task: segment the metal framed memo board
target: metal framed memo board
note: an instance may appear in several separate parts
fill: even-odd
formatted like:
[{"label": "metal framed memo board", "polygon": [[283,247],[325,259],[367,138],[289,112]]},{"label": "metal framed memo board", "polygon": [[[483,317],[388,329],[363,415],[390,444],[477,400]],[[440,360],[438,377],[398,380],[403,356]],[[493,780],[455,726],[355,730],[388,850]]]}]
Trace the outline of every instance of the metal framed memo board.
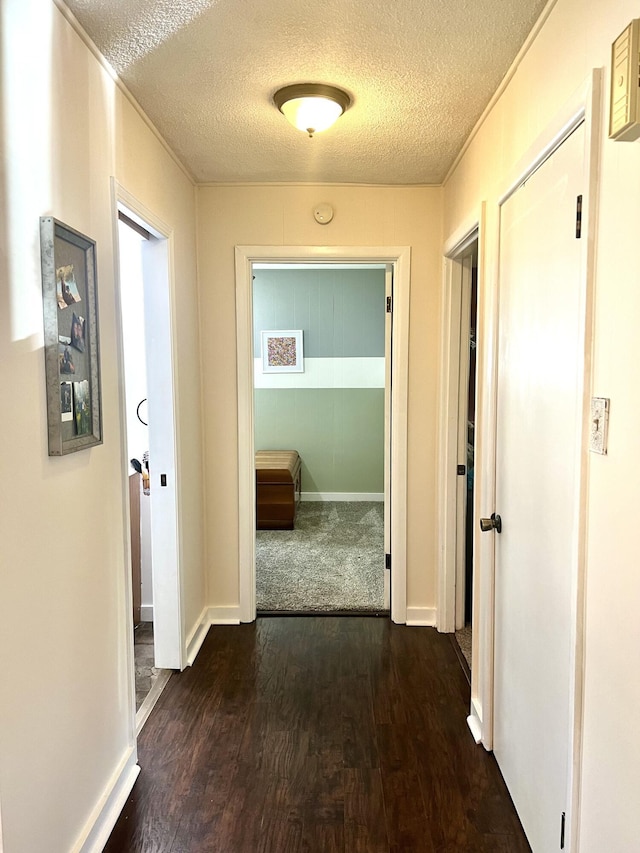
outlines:
[{"label": "metal framed memo board", "polygon": [[61,456],[94,446],[102,443],[102,425],[97,297],[96,242],[52,217],[40,217],[40,227],[48,436],[49,456]]}]

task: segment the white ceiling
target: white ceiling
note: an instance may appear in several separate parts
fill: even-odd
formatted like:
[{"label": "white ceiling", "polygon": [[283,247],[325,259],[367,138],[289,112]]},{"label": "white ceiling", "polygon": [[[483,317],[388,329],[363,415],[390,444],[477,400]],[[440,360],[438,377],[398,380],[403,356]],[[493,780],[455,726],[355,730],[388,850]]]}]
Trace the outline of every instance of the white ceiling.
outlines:
[{"label": "white ceiling", "polygon": [[[545,4],[545,0],[66,0],[67,4],[185,166],[198,182],[327,182],[417,184],[439,184],[519,50]],[[334,127],[311,139],[290,126],[271,101],[274,92],[284,85],[310,81],[334,84],[350,92],[354,103]]]}]

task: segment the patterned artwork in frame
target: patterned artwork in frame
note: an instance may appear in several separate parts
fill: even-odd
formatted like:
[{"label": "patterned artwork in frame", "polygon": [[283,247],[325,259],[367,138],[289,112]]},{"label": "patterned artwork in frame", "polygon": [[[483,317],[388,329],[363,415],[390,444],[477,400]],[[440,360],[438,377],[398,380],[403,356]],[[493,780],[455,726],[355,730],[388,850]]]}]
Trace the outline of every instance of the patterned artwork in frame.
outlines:
[{"label": "patterned artwork in frame", "polygon": [[61,456],[102,443],[102,430],[95,241],[47,215],[40,220],[44,337],[49,456]]},{"label": "patterned artwork in frame", "polygon": [[304,372],[303,345],[303,330],[273,330],[261,332],[261,364],[263,373],[287,373]]}]

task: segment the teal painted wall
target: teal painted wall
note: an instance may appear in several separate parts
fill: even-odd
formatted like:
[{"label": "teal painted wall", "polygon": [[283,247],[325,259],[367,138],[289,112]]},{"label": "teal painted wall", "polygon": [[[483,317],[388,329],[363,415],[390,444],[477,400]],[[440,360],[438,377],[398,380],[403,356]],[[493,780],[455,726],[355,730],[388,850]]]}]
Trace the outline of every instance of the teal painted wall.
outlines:
[{"label": "teal painted wall", "polygon": [[[302,456],[302,492],[382,493],[384,489],[384,387],[305,387],[305,374],[294,380],[296,387],[280,388],[255,388],[255,449],[296,449]],[[303,330],[305,364],[314,359],[337,360],[347,358],[365,359],[372,371],[384,356],[385,293],[384,270],[270,270],[254,270],[254,355],[260,357],[260,332],[280,329]]]},{"label": "teal painted wall", "polygon": [[260,389],[255,391],[255,437],[256,449],[295,449],[300,453],[302,464],[302,491],[307,492],[383,492],[384,406],[384,389]]},{"label": "teal painted wall", "polygon": [[385,276],[383,269],[365,270],[305,270],[254,270],[254,351],[257,356],[260,352],[260,331],[283,329],[302,329],[304,334],[304,357],[384,357],[384,310]]}]

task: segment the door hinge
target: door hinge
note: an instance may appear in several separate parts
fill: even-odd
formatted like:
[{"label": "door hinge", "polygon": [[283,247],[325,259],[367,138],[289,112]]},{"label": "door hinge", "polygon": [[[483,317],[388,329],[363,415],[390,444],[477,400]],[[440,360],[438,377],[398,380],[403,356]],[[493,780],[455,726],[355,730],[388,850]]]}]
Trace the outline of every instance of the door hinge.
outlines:
[{"label": "door hinge", "polygon": [[560,849],[564,849],[565,843],[565,833],[566,813],[562,811],[561,821],[560,844]]},{"label": "door hinge", "polygon": [[385,554],[385,569],[391,571],[391,555],[392,554],[389,553]]},{"label": "door hinge", "polygon": [[466,474],[466,466],[463,464],[458,464],[457,467],[457,474],[458,476],[462,476]]},{"label": "door hinge", "polygon": [[582,202],[583,196],[578,194],[576,205],[576,238],[581,238],[582,218]]},{"label": "door hinge", "polygon": [[392,297],[387,295],[386,300],[386,312],[388,313],[392,313]]}]

